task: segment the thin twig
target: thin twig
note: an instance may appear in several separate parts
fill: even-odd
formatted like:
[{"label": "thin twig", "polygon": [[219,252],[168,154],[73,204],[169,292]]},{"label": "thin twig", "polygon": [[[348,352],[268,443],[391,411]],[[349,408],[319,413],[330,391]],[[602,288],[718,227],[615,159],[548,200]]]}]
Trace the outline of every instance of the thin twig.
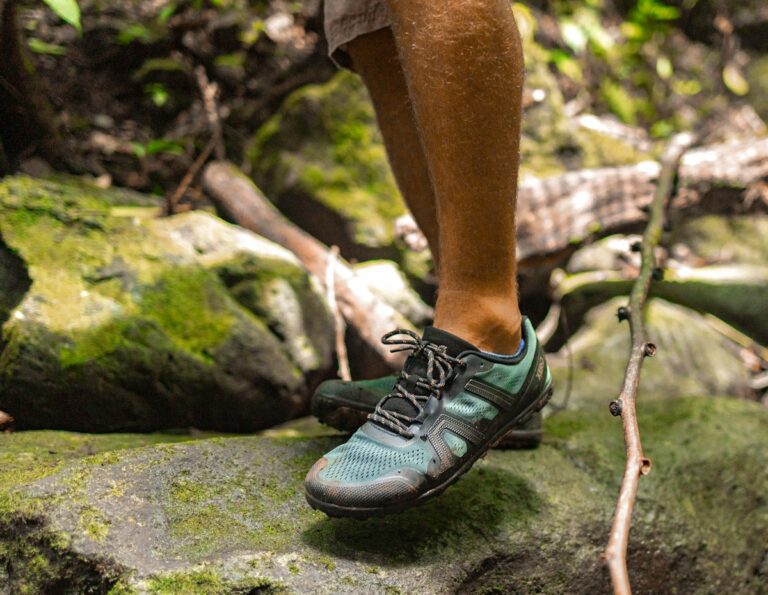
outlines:
[{"label": "thin twig", "polygon": [[335,286],[335,267],[339,254],[339,250],[338,246],[331,246],[329,250],[327,260],[325,282],[328,304],[334,319],[335,335],[335,340],[338,363],[338,373],[340,378],[345,381],[351,381],[351,375],[345,341],[345,336],[346,324],[337,304]]},{"label": "thin twig", "polygon": [[706,323],[717,332],[742,347],[751,351],[764,362],[768,362],[768,348],[762,346],[746,335],[719,318],[707,312],[704,317]]},{"label": "thin twig", "polygon": [[225,156],[223,137],[220,115],[218,107],[218,101],[219,87],[217,83],[209,81],[204,67],[200,65],[195,68],[195,76],[203,98],[203,103],[211,134],[211,139],[214,144],[214,151],[217,160],[222,160]]},{"label": "thin twig", "polygon": [[171,215],[175,212],[177,204],[187,190],[190,185],[201,168],[205,163],[209,157],[214,147],[215,143],[212,138],[190,167],[185,175],[172,195],[167,199],[166,206],[168,214]]},{"label": "thin twig", "polygon": [[630,524],[640,476],[648,474],[651,469],[651,461],[644,456],[641,444],[636,408],[636,398],[639,385],[641,368],[645,357],[654,355],[657,347],[647,341],[643,320],[643,316],[650,285],[657,267],[654,253],[662,235],[664,210],[667,199],[673,195],[679,162],[684,152],[693,143],[693,136],[683,133],[673,138],[663,155],[661,171],[650,208],[650,216],[643,236],[641,268],[630,295],[628,308],[619,314],[629,318],[631,341],[630,354],[619,399],[611,403],[611,414],[621,415],[627,459],[609,540],[604,554],[609,570],[615,595],[629,595],[631,591],[626,561]]}]

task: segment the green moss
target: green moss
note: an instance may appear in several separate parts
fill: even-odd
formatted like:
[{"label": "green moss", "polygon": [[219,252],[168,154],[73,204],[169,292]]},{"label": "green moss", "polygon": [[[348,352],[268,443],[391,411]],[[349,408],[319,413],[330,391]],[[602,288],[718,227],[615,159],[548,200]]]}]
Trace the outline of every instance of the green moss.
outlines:
[{"label": "green moss", "polygon": [[354,241],[367,246],[382,246],[392,244],[393,219],[405,212],[405,207],[390,170],[382,140],[376,124],[373,109],[364,86],[354,75],[341,71],[328,83],[303,87],[286,100],[279,114],[268,121],[255,136],[249,151],[250,160],[257,183],[271,196],[279,197],[300,191],[351,222]]},{"label": "green moss", "polygon": [[582,149],[583,153],[581,166],[585,168],[594,167],[618,167],[624,165],[632,165],[654,158],[654,154],[640,151],[625,141],[589,130],[580,129],[577,134],[577,138]]},{"label": "green moss", "polygon": [[755,213],[748,215],[707,215],[682,221],[675,225],[670,244],[680,242],[690,247],[694,254],[711,263],[730,262],[746,265],[764,265],[768,260],[768,216]]},{"label": "green moss", "polygon": [[228,581],[212,571],[205,570],[190,572],[180,572],[157,577],[150,580],[148,586],[148,591],[153,595],[231,595],[254,593],[275,594],[288,592],[281,583],[272,581],[265,578],[247,579],[239,581]]},{"label": "green moss", "polygon": [[245,473],[237,473],[214,485],[185,473],[181,479],[173,480],[170,497],[164,505],[174,543],[171,549],[186,556],[203,557],[215,552],[225,541],[232,547],[265,550],[281,550],[290,539],[292,528],[303,518],[314,513],[306,510],[296,518],[272,517],[266,512],[290,499],[296,494],[292,478],[281,478],[270,476],[254,477]]},{"label": "green moss", "polygon": [[198,439],[201,435],[195,436],[187,434],[87,434],[53,431],[36,431],[32,432],[0,433],[0,519],[9,512],[29,511],[36,502],[17,491],[21,486],[53,474],[61,470],[66,463],[82,458],[92,464],[109,464],[118,460],[118,451],[149,445]]},{"label": "green moss", "polygon": [[159,346],[174,347],[209,361],[211,351],[229,337],[235,320],[231,301],[215,275],[202,269],[186,267],[165,274],[152,286],[143,291],[142,298],[135,310],[135,317],[116,318],[86,331],[73,333],[73,340],[63,345],[60,354],[60,360],[63,367],[80,365],[119,351],[125,347],[155,354]]},{"label": "green moss", "polygon": [[91,506],[86,506],[81,510],[78,527],[81,531],[92,540],[101,543],[105,541],[109,532],[110,521],[98,510]]},{"label": "green moss", "polygon": [[138,591],[133,587],[122,580],[113,585],[107,593],[107,595],[138,595]]},{"label": "green moss", "polygon": [[144,293],[141,306],[144,316],[154,321],[183,348],[197,355],[209,357],[211,350],[228,338],[235,320],[231,313],[231,303],[214,275],[204,270],[182,269],[164,275],[156,286]]}]

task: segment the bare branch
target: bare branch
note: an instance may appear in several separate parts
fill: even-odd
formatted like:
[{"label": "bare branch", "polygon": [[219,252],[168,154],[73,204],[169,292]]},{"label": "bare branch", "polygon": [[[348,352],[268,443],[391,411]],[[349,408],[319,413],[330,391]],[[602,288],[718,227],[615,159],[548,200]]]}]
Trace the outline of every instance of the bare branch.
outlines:
[{"label": "bare branch", "polygon": [[174,214],[177,210],[178,203],[181,199],[198,173],[209,157],[214,147],[215,143],[214,139],[211,139],[203,150],[193,163],[183,178],[174,192],[166,199],[166,210],[169,215]]},{"label": "bare branch", "polygon": [[673,195],[680,161],[684,152],[693,142],[693,136],[682,134],[673,138],[662,158],[660,175],[650,207],[650,214],[643,238],[641,250],[642,261],[639,275],[632,288],[628,306],[619,318],[627,317],[630,325],[631,341],[630,352],[621,393],[618,400],[612,402],[610,408],[612,415],[621,415],[627,459],[615,513],[609,541],[605,551],[605,558],[609,569],[615,595],[629,595],[631,591],[626,560],[630,524],[640,476],[648,474],[651,469],[651,461],[643,455],[636,410],[636,398],[639,385],[641,368],[645,357],[654,356],[657,347],[648,341],[643,321],[643,315],[651,282],[657,269],[655,250],[661,239],[666,201]]},{"label": "bare branch", "polygon": [[217,83],[209,81],[204,66],[197,66],[195,69],[195,75],[197,83],[200,89],[203,100],[203,104],[211,133],[211,137],[214,147],[214,152],[216,159],[221,160],[225,158],[225,153],[221,122],[218,104],[219,87]]}]

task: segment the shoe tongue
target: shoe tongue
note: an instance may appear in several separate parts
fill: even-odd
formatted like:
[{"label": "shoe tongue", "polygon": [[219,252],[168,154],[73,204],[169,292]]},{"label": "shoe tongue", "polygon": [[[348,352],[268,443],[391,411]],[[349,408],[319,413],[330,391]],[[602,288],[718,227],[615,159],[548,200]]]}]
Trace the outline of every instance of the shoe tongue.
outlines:
[{"label": "shoe tongue", "polygon": [[[425,328],[422,339],[445,347],[448,355],[455,357],[467,350],[478,351],[476,347],[470,343],[446,331],[431,326]],[[405,398],[394,397],[387,399],[382,408],[386,410],[413,417],[417,414],[417,409]],[[408,374],[422,377],[426,375],[426,360],[423,356],[409,356],[404,365],[404,369]],[[415,388],[414,383],[408,381],[405,388],[413,393]]]},{"label": "shoe tongue", "polygon": [[469,342],[457,336],[438,328],[429,326],[424,329],[423,339],[436,344],[446,346],[447,354],[453,357],[458,357],[463,351],[478,351],[478,348]]}]

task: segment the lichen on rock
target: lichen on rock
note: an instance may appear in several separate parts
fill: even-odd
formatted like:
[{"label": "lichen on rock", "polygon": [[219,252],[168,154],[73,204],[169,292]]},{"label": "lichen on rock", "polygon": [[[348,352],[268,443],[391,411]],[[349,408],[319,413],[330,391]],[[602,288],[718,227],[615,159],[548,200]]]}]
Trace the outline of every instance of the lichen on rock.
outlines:
[{"label": "lichen on rock", "polygon": [[[593,406],[560,413],[547,419],[545,444],[533,451],[493,451],[443,496],[415,510],[366,522],[330,519],[306,506],[300,483],[308,467],[320,454],[339,442],[339,437],[225,437],[115,451],[72,459],[73,449],[62,449],[60,457],[40,452],[38,444],[84,440],[67,434],[20,433],[0,436],[0,451],[10,447],[17,456],[39,456],[43,470],[0,487],[5,505],[0,511],[0,524],[13,530],[0,532],[0,566],[11,589],[30,584],[43,591],[55,581],[54,573],[39,571],[34,544],[55,543],[46,553],[49,567],[64,572],[86,568],[80,584],[140,593],[237,592],[249,585],[267,592],[387,593],[392,592],[526,592],[538,589],[550,593],[603,592],[608,579],[600,557],[625,459],[621,431],[607,411]],[[768,476],[760,454],[768,447],[768,413],[758,404],[727,398],[670,397],[644,402],[639,414],[646,452],[654,461],[654,472],[641,483],[629,551],[634,586],[638,592],[752,592],[766,577],[760,565],[766,553],[764,539],[768,526],[763,494]],[[9,564],[9,557],[31,547],[24,564]],[[96,450],[108,446],[96,437],[89,439]]]},{"label": "lichen on rock", "polygon": [[[30,284],[23,291],[0,289],[0,304],[15,302],[3,327],[0,357],[0,408],[15,416],[19,428],[50,427],[90,431],[141,430],[189,426],[235,431],[267,427],[296,415],[306,407],[308,395],[307,375],[321,376],[332,362],[332,322],[321,293],[292,254],[270,242],[200,211],[163,219],[147,217],[146,204],[134,210],[120,192],[103,191],[79,181],[52,182],[15,177],[0,183],[0,232],[8,253],[23,262]],[[248,282],[254,300],[239,300],[239,287]],[[275,279],[289,280],[277,298],[269,283]]]}]

